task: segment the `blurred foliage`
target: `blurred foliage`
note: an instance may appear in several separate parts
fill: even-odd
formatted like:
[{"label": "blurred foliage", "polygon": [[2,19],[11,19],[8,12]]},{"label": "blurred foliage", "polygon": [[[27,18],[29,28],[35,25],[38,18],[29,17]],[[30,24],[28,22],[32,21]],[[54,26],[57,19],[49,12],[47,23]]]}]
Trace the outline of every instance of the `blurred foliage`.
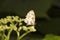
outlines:
[{"label": "blurred foliage", "polygon": [[60,40],[60,36],[55,35],[51,34],[47,34],[44,38],[43,40]]},{"label": "blurred foliage", "polygon": [[[46,13],[50,7],[53,0],[0,0],[0,12],[13,12],[17,14],[16,15],[20,16],[21,17],[25,17],[26,13],[32,9],[35,11],[36,17],[47,17],[47,14]],[[0,13],[0,14],[1,14],[2,13]],[[22,14],[21,15],[21,13],[22,13]]]}]

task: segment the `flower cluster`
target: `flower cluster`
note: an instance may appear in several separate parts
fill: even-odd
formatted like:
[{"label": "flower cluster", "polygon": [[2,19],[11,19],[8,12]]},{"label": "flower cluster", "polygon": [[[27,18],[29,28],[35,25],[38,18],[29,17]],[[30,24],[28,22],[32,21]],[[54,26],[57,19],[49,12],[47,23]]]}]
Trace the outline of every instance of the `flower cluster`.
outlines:
[{"label": "flower cluster", "polygon": [[[18,39],[17,37],[17,40],[19,40],[25,36],[27,34],[31,32],[35,32],[37,30],[33,27],[35,26],[28,26],[30,27],[24,26],[22,22],[25,20],[23,19],[22,19],[17,16],[8,16],[5,18],[1,18],[0,21],[0,32],[4,32],[5,30],[9,30],[7,35],[5,35],[5,40],[9,40],[10,36],[10,34],[13,30],[16,31]],[[26,33],[25,33],[20,36],[19,36],[21,31],[22,30],[26,31]],[[19,28],[17,26],[18,24]],[[22,26],[21,27],[21,25],[22,25]]]}]

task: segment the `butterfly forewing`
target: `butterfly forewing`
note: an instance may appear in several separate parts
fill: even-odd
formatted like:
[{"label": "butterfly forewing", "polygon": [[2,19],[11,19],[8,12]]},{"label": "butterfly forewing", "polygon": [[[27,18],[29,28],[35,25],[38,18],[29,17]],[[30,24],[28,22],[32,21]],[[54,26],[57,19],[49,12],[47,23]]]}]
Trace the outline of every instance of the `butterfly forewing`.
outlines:
[{"label": "butterfly forewing", "polygon": [[28,24],[26,25],[35,25],[35,14],[33,10],[32,10],[28,12],[24,21],[26,23]]}]

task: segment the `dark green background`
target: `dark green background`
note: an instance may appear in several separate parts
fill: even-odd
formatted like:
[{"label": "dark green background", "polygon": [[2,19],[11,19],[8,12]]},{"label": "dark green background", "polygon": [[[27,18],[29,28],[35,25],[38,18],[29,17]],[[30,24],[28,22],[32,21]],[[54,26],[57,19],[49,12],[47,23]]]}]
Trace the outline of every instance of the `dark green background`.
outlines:
[{"label": "dark green background", "polygon": [[[53,0],[0,0],[0,15],[2,18],[3,16],[11,15],[12,14],[12,15],[17,15],[21,17],[25,17],[26,15],[30,10],[34,10],[36,15],[36,18],[42,18],[42,19],[36,19],[37,23],[36,23],[36,28],[38,32],[35,33],[29,34],[29,36],[26,36],[26,38],[24,40],[40,40],[40,39],[43,35],[45,35],[45,34],[56,34],[56,35],[60,35],[60,18],[49,18],[49,16],[48,16],[47,11],[50,9],[51,6],[53,1]],[[12,38],[12,40],[15,38]],[[27,38],[27,37],[29,37]],[[33,35],[34,34],[34,35]],[[42,35],[42,36],[41,35]],[[13,37],[13,36],[12,36]]]},{"label": "dark green background", "polygon": [[24,15],[26,15],[28,11],[33,10],[35,11],[36,17],[47,17],[47,14],[46,13],[48,9],[49,9],[52,2],[52,0],[0,0],[0,13],[1,11],[4,12],[15,12],[17,16],[18,15],[24,17],[26,16]]}]

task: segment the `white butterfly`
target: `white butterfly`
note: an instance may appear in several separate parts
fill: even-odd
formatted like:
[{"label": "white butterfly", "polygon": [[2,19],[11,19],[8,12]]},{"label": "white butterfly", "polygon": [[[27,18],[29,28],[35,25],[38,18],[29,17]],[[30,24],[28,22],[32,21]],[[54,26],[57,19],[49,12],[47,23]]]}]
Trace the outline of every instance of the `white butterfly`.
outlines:
[{"label": "white butterfly", "polygon": [[25,23],[27,23],[27,25],[35,25],[35,14],[33,10],[30,10],[27,14],[25,19],[24,20]]}]

